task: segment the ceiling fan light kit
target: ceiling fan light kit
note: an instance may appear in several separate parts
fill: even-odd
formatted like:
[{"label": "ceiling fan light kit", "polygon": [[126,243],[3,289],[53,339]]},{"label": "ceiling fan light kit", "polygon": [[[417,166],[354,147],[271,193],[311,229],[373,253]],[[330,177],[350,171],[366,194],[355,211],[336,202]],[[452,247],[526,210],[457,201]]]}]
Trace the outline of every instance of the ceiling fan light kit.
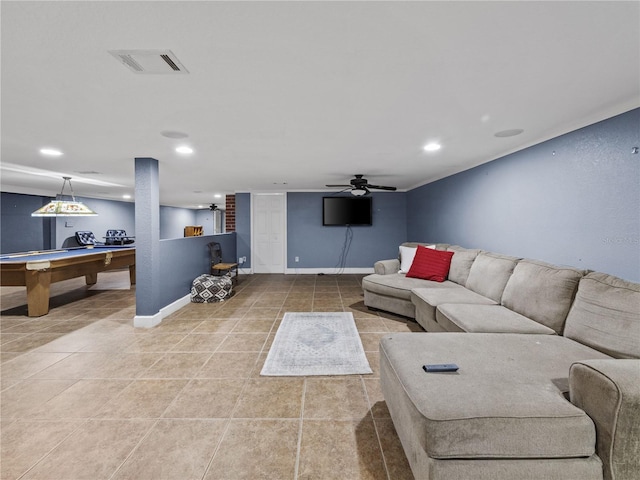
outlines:
[{"label": "ceiling fan light kit", "polygon": [[356,174],[355,178],[351,179],[350,183],[349,185],[343,184],[333,185],[329,184],[325,187],[334,188],[342,188],[346,190],[350,188],[350,193],[355,196],[362,196],[370,194],[370,189],[378,190],[395,191],[398,189],[396,187],[388,186],[376,185],[370,184],[366,178],[363,178],[363,174]]}]

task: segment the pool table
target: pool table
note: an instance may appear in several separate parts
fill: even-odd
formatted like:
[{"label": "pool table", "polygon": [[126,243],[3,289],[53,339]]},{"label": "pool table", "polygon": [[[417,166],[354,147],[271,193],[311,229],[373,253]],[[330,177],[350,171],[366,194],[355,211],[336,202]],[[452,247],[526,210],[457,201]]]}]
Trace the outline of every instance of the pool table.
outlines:
[{"label": "pool table", "polygon": [[121,247],[111,245],[46,251],[9,254],[0,257],[0,285],[5,286],[27,286],[28,317],[36,317],[45,315],[49,312],[50,284],[77,277],[85,276],[87,286],[96,284],[98,272],[128,267],[131,285],[135,285],[135,248],[127,246]]}]

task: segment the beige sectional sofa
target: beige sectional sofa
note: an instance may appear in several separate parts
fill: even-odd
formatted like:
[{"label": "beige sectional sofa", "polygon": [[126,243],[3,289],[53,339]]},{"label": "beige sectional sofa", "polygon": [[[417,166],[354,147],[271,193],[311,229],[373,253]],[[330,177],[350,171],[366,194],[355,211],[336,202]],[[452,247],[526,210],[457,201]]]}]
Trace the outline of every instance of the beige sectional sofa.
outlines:
[{"label": "beige sectional sofa", "polygon": [[[383,395],[416,479],[640,479],[640,285],[608,275],[442,244],[436,248],[454,250],[448,280],[439,283],[409,278],[397,273],[399,262],[391,259],[375,264],[376,273],[362,279],[366,305],[415,318],[427,332],[390,334],[380,341],[380,372]],[[456,373],[425,373],[422,364],[455,363],[460,367]]]}]

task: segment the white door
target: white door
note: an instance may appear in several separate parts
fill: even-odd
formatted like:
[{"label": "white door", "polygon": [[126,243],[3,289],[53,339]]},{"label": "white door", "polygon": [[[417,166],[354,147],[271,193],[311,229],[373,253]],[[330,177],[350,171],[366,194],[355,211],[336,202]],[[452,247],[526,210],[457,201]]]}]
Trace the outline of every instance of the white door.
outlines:
[{"label": "white door", "polygon": [[253,222],[253,232],[252,267],[254,273],[284,273],[285,269],[285,196],[282,192],[277,194],[253,194],[252,198]]}]

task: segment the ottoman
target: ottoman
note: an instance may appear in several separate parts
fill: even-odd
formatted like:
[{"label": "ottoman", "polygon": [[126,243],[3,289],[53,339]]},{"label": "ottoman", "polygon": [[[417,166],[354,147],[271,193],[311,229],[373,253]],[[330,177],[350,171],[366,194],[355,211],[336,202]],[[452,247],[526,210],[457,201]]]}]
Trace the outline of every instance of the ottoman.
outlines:
[{"label": "ottoman", "polygon": [[191,296],[191,302],[196,303],[203,303],[220,302],[232,296],[232,280],[229,275],[217,276],[202,274],[192,281]]}]

